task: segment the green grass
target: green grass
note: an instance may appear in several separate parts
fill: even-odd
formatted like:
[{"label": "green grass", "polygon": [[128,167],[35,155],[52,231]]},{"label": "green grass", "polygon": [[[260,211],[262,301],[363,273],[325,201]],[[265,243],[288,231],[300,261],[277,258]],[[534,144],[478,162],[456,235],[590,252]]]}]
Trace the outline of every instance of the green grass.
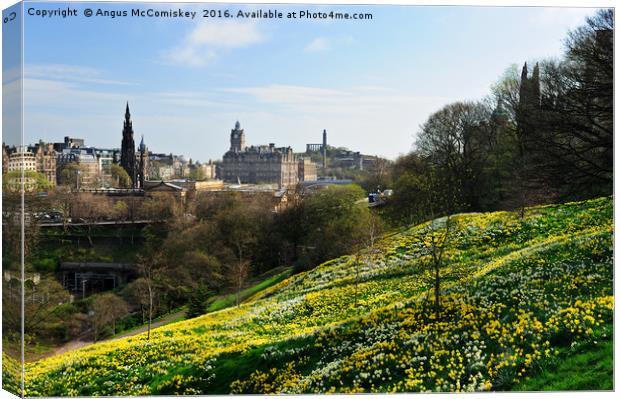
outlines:
[{"label": "green grass", "polygon": [[613,389],[613,285],[613,202],[610,198],[527,209],[524,219],[510,212],[465,214],[455,217],[455,228],[445,257],[441,320],[435,320],[427,274],[430,260],[429,247],[433,232],[424,223],[384,238],[377,244],[383,256],[375,262],[359,262],[355,256],[345,256],[325,262],[317,268],[288,277],[290,270],[282,269],[258,277],[241,295],[244,303],[236,308],[234,294],[213,299],[205,315],[153,330],[148,342],[144,334],[101,343],[26,365],[30,378],[27,388],[28,396],[254,393],[326,393],[488,390],[500,391],[605,390]]},{"label": "green grass", "polygon": [[613,390],[613,341],[607,340],[596,344],[592,343],[578,348],[568,349],[561,352],[558,358],[554,359],[553,363],[543,366],[543,370],[513,387],[512,391],[560,391],[583,390]]},{"label": "green grass", "polygon": [[[126,329],[119,331],[115,334],[105,339],[114,339],[140,329],[141,328],[145,327],[149,324],[147,323],[136,325]],[[171,310],[171,311],[161,315],[153,319],[151,323],[156,323],[176,313],[186,310],[186,306],[182,306]],[[184,320],[186,316],[182,315],[178,317],[167,321],[159,326],[158,327],[174,323]]]},{"label": "green grass", "polygon": [[[280,273],[244,290],[240,294],[240,301],[242,302],[259,292],[282,281],[290,276],[292,268],[287,268],[284,272]],[[230,294],[223,297],[216,298],[207,308],[206,312],[209,313],[235,305],[236,299],[236,294]]]}]

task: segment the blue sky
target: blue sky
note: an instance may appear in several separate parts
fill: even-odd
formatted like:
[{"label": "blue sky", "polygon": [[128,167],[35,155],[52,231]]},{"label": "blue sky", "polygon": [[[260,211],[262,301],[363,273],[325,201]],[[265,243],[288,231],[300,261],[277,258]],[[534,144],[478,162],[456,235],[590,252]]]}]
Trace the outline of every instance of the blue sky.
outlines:
[{"label": "blue sky", "polygon": [[[321,11],[371,12],[374,19],[363,21],[202,19],[199,12],[195,20],[172,18],[135,18],[83,17],[83,9],[125,10],[153,8],[147,3],[25,3],[25,9],[77,8],[79,16],[65,19],[25,16],[24,55],[25,141],[61,141],[63,136],[84,137],[89,146],[120,147],[125,102],[129,100],[137,143],[141,134],[152,151],[180,154],[203,161],[220,158],[228,148],[229,132],[237,119],[245,129],[247,144],[291,145],[296,151],[304,151],[306,143],[320,142],[322,129],[327,129],[330,144],[393,158],[410,150],[418,128],[432,112],[453,101],[481,99],[510,65],[561,55],[567,31],[580,25],[595,9],[579,8],[371,6],[208,6],[213,9],[276,9],[284,12],[304,10]],[[157,4],[158,9],[202,10],[202,4]]]}]

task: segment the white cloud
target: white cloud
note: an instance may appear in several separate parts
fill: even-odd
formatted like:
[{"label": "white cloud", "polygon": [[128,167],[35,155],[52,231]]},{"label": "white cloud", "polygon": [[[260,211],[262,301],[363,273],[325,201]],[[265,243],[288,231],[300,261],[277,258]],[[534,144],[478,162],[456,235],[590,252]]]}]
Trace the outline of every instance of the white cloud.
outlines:
[{"label": "white cloud", "polygon": [[216,23],[202,23],[196,26],[182,41],[179,45],[171,49],[164,51],[162,55],[165,61],[174,64],[192,67],[201,67],[207,65],[217,58],[221,50],[243,47],[263,42],[266,38],[264,33],[260,31],[255,23],[251,23],[231,21],[224,21]]},{"label": "white cloud", "polygon": [[392,157],[409,151],[419,127],[431,114],[442,106],[458,99],[438,96],[419,96],[407,94],[394,87],[361,85],[354,87],[338,89],[305,86],[270,85],[266,86],[225,89],[223,91],[251,96],[256,102],[252,109],[264,111],[265,115],[261,116],[254,114],[242,115],[242,124],[246,127],[247,141],[256,144],[267,141],[279,143],[290,145],[297,149],[305,149],[305,143],[320,141],[320,135],[323,129],[327,129],[330,143],[336,146],[345,146],[369,154],[377,154]]},{"label": "white cloud", "polygon": [[448,100],[443,97],[415,96],[398,94],[393,88],[377,86],[361,86],[340,90],[316,87],[284,85],[268,85],[270,86],[223,89],[221,91],[251,95],[260,102],[287,108],[293,108],[299,111],[308,112],[336,113],[347,112],[357,112],[363,109],[386,109],[398,104],[417,103],[426,101],[435,102]]},{"label": "white cloud", "polygon": [[270,86],[256,87],[238,88],[222,89],[222,91],[234,93],[238,93],[251,95],[261,102],[284,105],[305,105],[309,103],[315,103],[324,101],[335,96],[342,97],[345,93],[337,90],[303,86],[281,85],[268,85]]},{"label": "white cloud", "polygon": [[350,45],[356,42],[355,41],[352,36],[340,36],[338,37],[316,37],[305,46],[304,49],[305,52],[320,52],[332,49],[333,47],[343,45]]},{"label": "white cloud", "polygon": [[26,64],[24,67],[24,74],[26,78],[45,79],[49,79],[67,81],[99,84],[108,85],[129,85],[132,83],[115,80],[104,79],[105,71],[94,68],[75,65],[57,64]]},{"label": "white cloud", "polygon": [[29,106],[39,106],[46,107],[63,108],[67,110],[78,109],[83,109],[84,105],[98,106],[108,103],[112,104],[116,103],[121,104],[128,98],[123,94],[119,93],[98,91],[80,88],[79,84],[75,83],[56,80],[44,79],[26,78],[24,81],[24,105],[27,111]]},{"label": "white cloud", "polygon": [[330,46],[328,39],[323,37],[317,37],[305,46],[304,51],[309,52],[318,52],[327,50]]}]

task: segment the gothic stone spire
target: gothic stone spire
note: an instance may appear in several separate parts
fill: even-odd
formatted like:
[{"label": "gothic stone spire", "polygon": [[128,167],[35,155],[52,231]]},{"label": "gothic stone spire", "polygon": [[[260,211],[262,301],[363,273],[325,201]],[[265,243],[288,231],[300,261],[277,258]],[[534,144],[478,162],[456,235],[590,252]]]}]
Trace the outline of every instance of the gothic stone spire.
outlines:
[{"label": "gothic stone spire", "polygon": [[121,155],[121,165],[128,174],[132,181],[132,187],[136,188],[136,174],[135,145],[133,135],[133,131],[130,113],[128,103],[127,103],[123,130],[122,134]]}]

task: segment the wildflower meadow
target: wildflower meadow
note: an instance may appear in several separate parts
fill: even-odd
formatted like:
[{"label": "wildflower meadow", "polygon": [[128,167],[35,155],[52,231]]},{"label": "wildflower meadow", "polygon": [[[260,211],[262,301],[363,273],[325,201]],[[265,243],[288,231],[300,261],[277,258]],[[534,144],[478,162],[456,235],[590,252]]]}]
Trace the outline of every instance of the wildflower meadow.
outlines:
[{"label": "wildflower meadow", "polygon": [[[537,390],[536,379],[543,374],[553,374],[564,361],[583,353],[598,353],[610,362],[613,355],[609,349],[613,334],[613,199],[603,198],[589,201],[528,208],[523,217],[517,212],[473,213],[452,216],[441,271],[440,317],[434,309],[429,264],[431,257],[430,238],[441,219],[386,234],[377,245],[378,251],[353,254],[328,261],[313,270],[293,276],[254,295],[240,305],[155,329],[148,341],[146,334],[103,342],[26,364],[26,396],[70,396],[170,394],[383,392]],[[604,369],[585,383],[584,389],[611,389],[613,371]],[[4,381],[10,381],[11,375],[7,368]]]}]

